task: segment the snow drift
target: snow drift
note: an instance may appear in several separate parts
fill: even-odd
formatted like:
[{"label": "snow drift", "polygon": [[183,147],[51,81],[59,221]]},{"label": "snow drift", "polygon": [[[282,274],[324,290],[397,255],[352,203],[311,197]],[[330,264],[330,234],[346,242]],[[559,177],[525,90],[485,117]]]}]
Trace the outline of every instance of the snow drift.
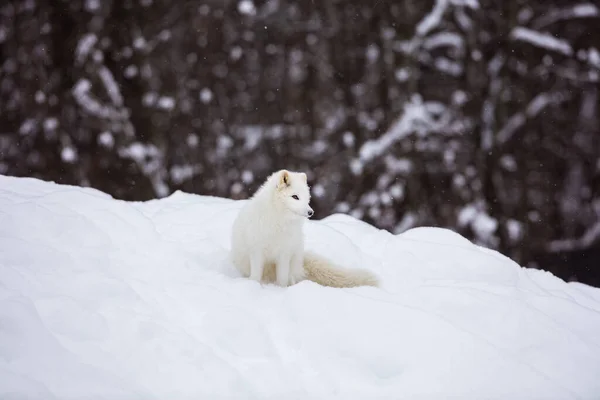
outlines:
[{"label": "snow drift", "polygon": [[139,203],[117,201],[99,191],[49,183],[32,179],[0,177],[0,399],[21,399],[349,399],[600,399],[600,289],[563,281],[544,271],[524,269],[500,254],[479,247],[447,229],[417,228],[395,236],[341,214],[307,224],[307,247],[349,267],[368,268],[380,276],[383,288],[333,289],[305,281],[287,289],[257,283],[240,277],[228,260],[230,226],[242,202],[178,192],[165,199]]}]

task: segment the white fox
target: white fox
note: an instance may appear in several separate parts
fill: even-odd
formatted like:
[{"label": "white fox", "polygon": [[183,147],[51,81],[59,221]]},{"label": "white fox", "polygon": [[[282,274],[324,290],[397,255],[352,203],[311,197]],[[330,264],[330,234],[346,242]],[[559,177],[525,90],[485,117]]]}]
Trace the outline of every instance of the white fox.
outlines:
[{"label": "white fox", "polygon": [[284,287],[308,279],[324,286],[339,287],[378,286],[378,279],[367,270],[345,269],[335,265],[323,257],[304,251],[303,223],[314,214],[309,204],[311,196],[305,173],[280,170],[269,177],[240,211],[233,225],[231,241],[232,246],[231,253],[232,262],[244,276],[262,283],[274,283]]}]

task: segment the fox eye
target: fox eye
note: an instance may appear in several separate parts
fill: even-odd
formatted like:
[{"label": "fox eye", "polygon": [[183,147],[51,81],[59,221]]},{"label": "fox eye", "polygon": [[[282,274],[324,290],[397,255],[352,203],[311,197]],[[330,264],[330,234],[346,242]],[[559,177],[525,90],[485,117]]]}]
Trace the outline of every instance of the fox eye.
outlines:
[{"label": "fox eye", "polygon": [[296,199],[294,200],[299,200],[299,197],[297,195],[293,195],[292,198]]}]

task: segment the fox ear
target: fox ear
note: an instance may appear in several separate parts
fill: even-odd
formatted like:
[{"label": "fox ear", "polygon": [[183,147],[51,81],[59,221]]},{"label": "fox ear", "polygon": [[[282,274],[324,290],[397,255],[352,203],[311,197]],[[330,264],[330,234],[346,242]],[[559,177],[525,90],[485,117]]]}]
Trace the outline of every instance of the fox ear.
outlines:
[{"label": "fox ear", "polygon": [[278,180],[278,185],[277,185],[279,189],[286,187],[290,185],[290,176],[288,171],[286,170],[282,170],[280,173],[279,182]]},{"label": "fox ear", "polygon": [[303,177],[304,182],[307,182],[307,177],[306,173],[301,173],[302,179]]}]

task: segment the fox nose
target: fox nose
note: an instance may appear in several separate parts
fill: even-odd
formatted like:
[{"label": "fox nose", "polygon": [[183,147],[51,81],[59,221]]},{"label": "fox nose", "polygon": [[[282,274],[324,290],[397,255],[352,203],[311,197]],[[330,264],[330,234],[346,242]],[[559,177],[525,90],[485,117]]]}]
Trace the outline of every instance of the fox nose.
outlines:
[{"label": "fox nose", "polygon": [[308,217],[312,217],[314,213],[315,212],[311,209],[309,209],[307,215],[308,213]]}]

